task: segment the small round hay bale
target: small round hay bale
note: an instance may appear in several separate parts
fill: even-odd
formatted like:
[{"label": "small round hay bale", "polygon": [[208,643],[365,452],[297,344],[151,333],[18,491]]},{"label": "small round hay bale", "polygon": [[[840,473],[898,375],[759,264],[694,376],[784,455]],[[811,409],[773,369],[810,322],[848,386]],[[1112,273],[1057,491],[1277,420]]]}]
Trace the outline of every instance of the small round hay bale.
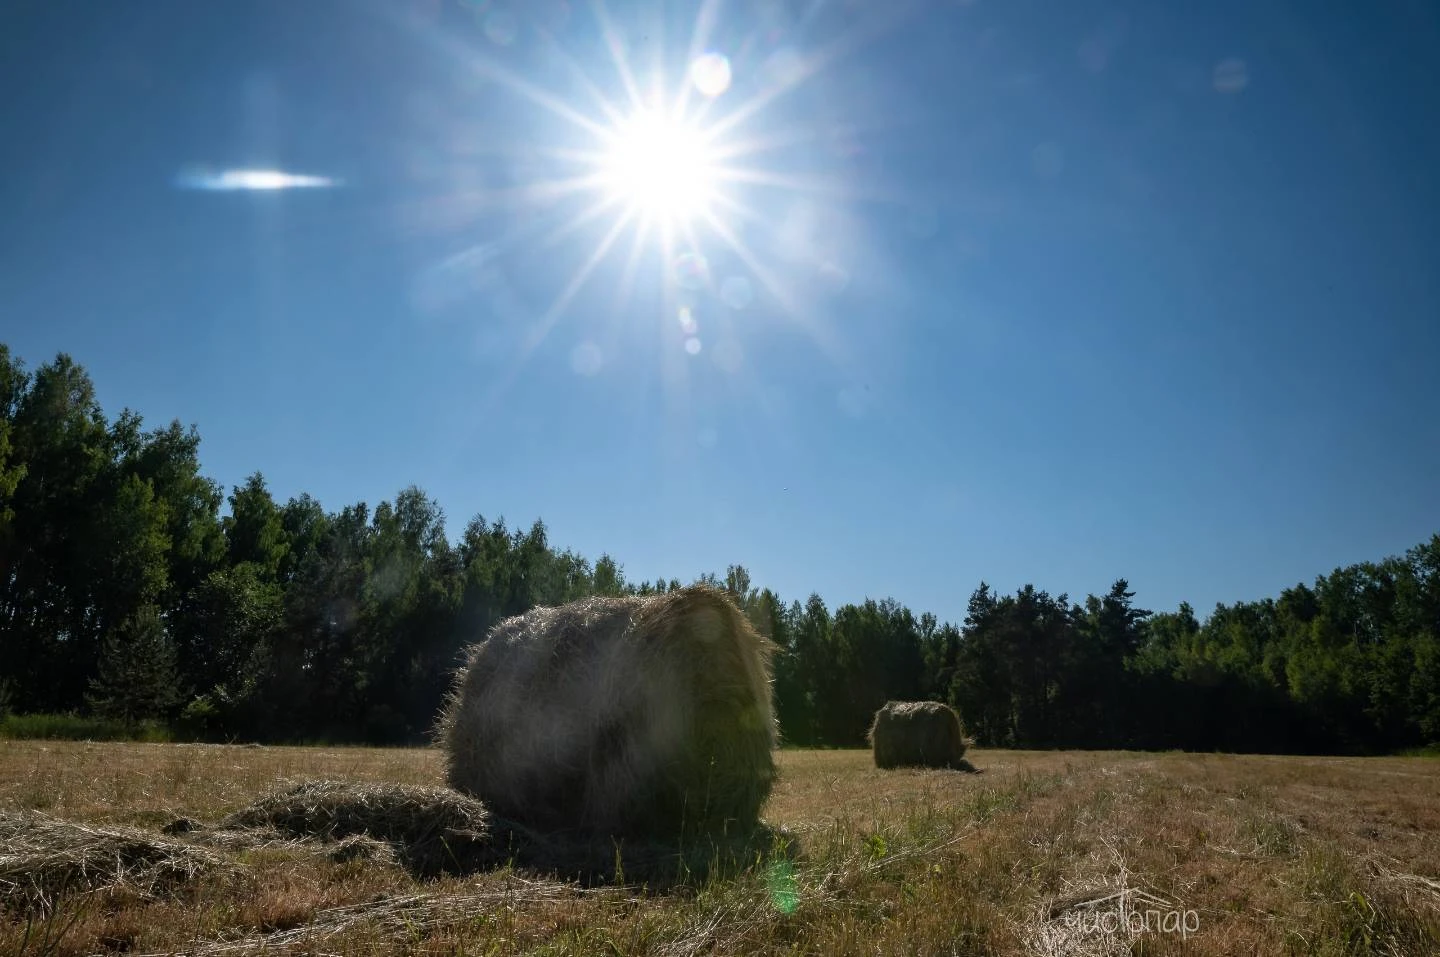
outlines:
[{"label": "small round hay bale", "polygon": [[877,768],[922,767],[963,769],[965,748],[958,716],[954,710],[942,703],[930,701],[912,702],[888,702],[876,713],[869,735]]},{"label": "small round hay bale", "polygon": [[757,633],[724,593],[698,585],[655,597],[591,598],[554,608],[540,608],[498,624],[486,639],[470,648],[437,726],[450,786],[483,801],[494,813],[538,829],[653,837],[754,827],[775,779],[776,726],[771,705],[770,665],[774,644]]}]

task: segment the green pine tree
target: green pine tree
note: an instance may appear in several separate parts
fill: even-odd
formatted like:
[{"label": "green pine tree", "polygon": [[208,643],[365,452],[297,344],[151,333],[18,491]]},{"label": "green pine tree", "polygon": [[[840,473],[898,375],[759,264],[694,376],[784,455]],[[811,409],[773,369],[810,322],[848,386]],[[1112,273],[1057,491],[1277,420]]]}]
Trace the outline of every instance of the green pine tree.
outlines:
[{"label": "green pine tree", "polygon": [[177,679],[176,653],[160,614],[154,606],[144,606],[103,641],[98,673],[91,681],[86,701],[99,716],[133,723],[165,717],[180,701]]}]

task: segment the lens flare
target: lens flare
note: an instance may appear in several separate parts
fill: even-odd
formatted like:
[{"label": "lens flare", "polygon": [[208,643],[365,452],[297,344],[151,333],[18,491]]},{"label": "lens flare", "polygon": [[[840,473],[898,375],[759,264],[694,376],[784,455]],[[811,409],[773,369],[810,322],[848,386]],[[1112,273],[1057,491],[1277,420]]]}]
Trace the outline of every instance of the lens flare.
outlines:
[{"label": "lens flare", "polygon": [[732,79],[732,70],[728,59],[722,54],[711,52],[696,58],[692,63],[690,69],[690,78],[696,89],[705,96],[712,98],[720,96],[729,89]]},{"label": "lens flare", "polygon": [[692,250],[681,253],[675,260],[673,268],[675,282],[682,288],[694,291],[704,288],[708,284],[709,276],[709,266],[704,256]]},{"label": "lens flare", "polygon": [[273,191],[289,189],[305,189],[328,188],[340,185],[336,179],[323,176],[295,174],[273,169],[238,169],[216,170],[200,167],[185,169],[177,176],[176,183],[180,188],[209,191]]}]

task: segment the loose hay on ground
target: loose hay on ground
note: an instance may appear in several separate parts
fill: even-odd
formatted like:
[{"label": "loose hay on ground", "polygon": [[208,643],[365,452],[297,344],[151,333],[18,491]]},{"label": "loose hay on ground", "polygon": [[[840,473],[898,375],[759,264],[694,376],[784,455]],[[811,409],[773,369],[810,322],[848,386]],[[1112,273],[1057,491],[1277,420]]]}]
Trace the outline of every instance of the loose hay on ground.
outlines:
[{"label": "loose hay on ground", "polygon": [[411,785],[329,781],[308,782],[263,798],[227,817],[220,825],[222,832],[269,828],[283,836],[338,841],[359,836],[390,844],[404,864],[421,875],[485,867],[493,859],[489,814],[480,802],[445,788]]},{"label": "loose hay on ground", "polygon": [[742,870],[758,861],[795,853],[795,837],[762,823],[724,835],[699,836],[689,840],[638,838],[617,839],[571,831],[547,833],[489,814],[480,802],[445,788],[317,780],[269,795],[225,818],[215,830],[196,829],[192,821],[186,839],[231,850],[280,847],[304,850],[315,841],[325,842],[322,853],[336,862],[365,857],[384,863],[392,856],[418,876],[470,872],[505,866],[593,885],[621,880],[657,888]]},{"label": "loose hay on ground", "polygon": [[0,908],[22,911],[49,911],[62,895],[123,887],[151,897],[170,893],[199,876],[226,869],[230,865],[204,849],[133,828],[82,825],[34,812],[0,812]]},{"label": "loose hay on ground", "polygon": [[[355,931],[393,940],[398,949],[447,924],[461,923],[498,908],[545,906],[582,898],[588,892],[568,884],[549,882],[524,882],[515,887],[497,891],[465,894],[448,893],[424,893],[378,897],[371,901],[334,907],[319,912],[301,926],[196,944],[187,949],[188,957],[226,957],[239,954],[333,953],[334,942]],[[309,948],[319,942],[329,946],[315,952]]]},{"label": "loose hay on ground", "polygon": [[774,646],[754,630],[724,592],[693,586],[658,597],[591,598],[556,608],[540,608],[502,623],[470,651],[437,726],[451,787],[480,799],[497,814],[550,833],[573,830],[588,834],[651,837],[751,829],[773,785],[776,728],[771,704],[770,663]]},{"label": "loose hay on ground", "polygon": [[964,761],[965,746],[958,717],[954,710],[942,703],[930,701],[910,702],[890,701],[877,711],[869,735],[875,764],[878,768],[923,767],[971,770],[969,763]]},{"label": "loose hay on ground", "polygon": [[393,845],[364,835],[351,835],[326,848],[325,855],[326,859],[334,863],[364,862],[372,864],[385,865],[397,863],[398,859]]}]

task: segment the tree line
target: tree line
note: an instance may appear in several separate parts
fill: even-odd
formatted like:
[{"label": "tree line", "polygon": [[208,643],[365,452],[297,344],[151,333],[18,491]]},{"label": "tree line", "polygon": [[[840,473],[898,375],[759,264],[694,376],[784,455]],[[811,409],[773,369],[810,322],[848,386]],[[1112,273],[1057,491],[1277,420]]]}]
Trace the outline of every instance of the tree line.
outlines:
[{"label": "tree line", "polygon": [[[64,354],[30,372],[0,343],[0,713],[76,712],[129,722],[160,721],[197,738],[405,743],[425,740],[463,648],[507,616],[592,595],[652,594],[681,588],[680,579],[633,583],[609,554],[593,560],[553,545],[543,521],[521,528],[476,515],[452,541],[440,505],[414,485],[371,507],[362,501],[331,511],[307,494],[276,502],[259,471],[229,492],[200,472],[198,431],[175,422],[150,430],[128,409],[108,420],[85,370]],[[1202,622],[1188,604],[1162,614],[1139,608],[1125,579],[1079,602],[1027,585],[1008,596],[980,583],[961,623],[943,623],[888,599],[828,608],[818,595],[787,603],[738,565],[698,579],[728,591],[757,628],[778,643],[774,694],[783,738],[799,746],[859,746],[874,711],[888,699],[934,699],[955,705],[969,734],[982,747],[1169,748],[1291,752],[1384,751],[1440,741],[1440,534],[1400,556],[1341,568],[1264,601],[1220,604]]]}]

